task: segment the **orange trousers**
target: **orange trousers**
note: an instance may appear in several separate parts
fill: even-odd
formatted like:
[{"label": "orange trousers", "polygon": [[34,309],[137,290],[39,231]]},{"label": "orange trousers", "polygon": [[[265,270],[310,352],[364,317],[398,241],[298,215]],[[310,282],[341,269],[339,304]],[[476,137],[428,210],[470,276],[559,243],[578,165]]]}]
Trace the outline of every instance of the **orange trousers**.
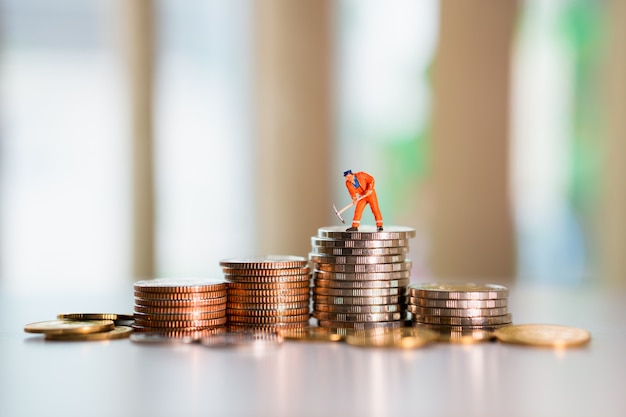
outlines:
[{"label": "orange trousers", "polygon": [[383,224],[383,219],[379,207],[376,192],[372,191],[370,195],[362,199],[357,202],[354,214],[352,223],[352,227],[359,227],[361,218],[366,205],[369,204],[373,214],[376,221],[376,226],[380,228]]}]

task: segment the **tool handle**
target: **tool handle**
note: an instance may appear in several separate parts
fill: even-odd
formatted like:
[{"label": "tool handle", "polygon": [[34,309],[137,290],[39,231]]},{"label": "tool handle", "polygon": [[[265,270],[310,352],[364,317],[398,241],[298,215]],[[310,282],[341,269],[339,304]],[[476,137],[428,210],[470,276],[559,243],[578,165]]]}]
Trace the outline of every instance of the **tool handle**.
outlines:
[{"label": "tool handle", "polygon": [[354,205],[356,205],[354,204],[364,198],[364,196],[360,196],[356,201],[356,202],[353,202],[348,205],[340,210],[338,213],[339,215],[341,214]]}]

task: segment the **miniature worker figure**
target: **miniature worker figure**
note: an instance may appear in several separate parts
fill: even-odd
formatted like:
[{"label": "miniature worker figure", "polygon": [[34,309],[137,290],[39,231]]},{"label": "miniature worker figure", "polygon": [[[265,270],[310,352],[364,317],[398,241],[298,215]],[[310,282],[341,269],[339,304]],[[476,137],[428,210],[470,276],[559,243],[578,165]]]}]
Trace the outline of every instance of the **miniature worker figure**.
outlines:
[{"label": "miniature worker figure", "polygon": [[375,219],[378,232],[383,230],[383,219],[379,207],[376,193],[374,189],[375,179],[365,172],[352,173],[351,169],[342,173],[346,179],[346,186],[352,198],[353,202],[356,206],[351,227],[345,231],[358,231],[362,214],[366,204],[369,204]]}]

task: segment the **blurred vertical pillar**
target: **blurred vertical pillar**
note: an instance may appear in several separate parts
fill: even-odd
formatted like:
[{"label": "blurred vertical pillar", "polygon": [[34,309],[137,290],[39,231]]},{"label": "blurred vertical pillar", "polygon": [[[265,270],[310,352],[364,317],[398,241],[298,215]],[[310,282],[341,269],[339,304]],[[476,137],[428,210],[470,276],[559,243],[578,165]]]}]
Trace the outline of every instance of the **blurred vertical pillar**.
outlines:
[{"label": "blurred vertical pillar", "polygon": [[154,212],[153,155],[152,104],[154,37],[153,29],[154,9],[153,0],[130,0],[120,2],[125,21],[124,34],[124,42],[129,91],[129,103],[132,146],[132,228],[132,270],[133,278],[153,278],[155,270]]},{"label": "blurred vertical pillar", "polygon": [[626,285],[626,117],[626,48],[626,3],[622,0],[611,0],[606,3],[607,7],[607,25],[608,31],[606,88],[607,128],[607,140],[605,144],[605,161],[603,165],[603,183],[600,218],[600,247],[601,279],[608,283]]},{"label": "blurred vertical pillar", "polygon": [[331,2],[327,0],[264,0],[255,3],[256,93],[256,126],[257,144],[254,182],[257,192],[256,196],[258,249],[261,254],[291,254],[304,256],[310,249],[310,237],[326,221],[331,204],[331,187],[329,183],[331,162],[331,28]]},{"label": "blurred vertical pillar", "polygon": [[509,150],[509,88],[511,47],[517,9],[517,1],[477,0],[471,1],[440,1],[440,34],[434,74],[433,169],[436,207],[433,222],[432,272],[438,278],[512,279],[515,270],[512,216],[510,207],[508,154]]}]

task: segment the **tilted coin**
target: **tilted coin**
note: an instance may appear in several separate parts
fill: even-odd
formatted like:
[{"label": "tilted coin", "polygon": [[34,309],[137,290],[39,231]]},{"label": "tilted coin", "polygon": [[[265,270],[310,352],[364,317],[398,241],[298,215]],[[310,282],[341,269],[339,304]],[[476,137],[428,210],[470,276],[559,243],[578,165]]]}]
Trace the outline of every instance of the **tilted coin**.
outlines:
[{"label": "tilted coin", "polygon": [[227,286],[229,290],[235,289],[244,290],[260,290],[281,289],[279,290],[287,289],[291,289],[308,288],[310,285],[310,280],[308,279],[304,281],[286,282],[265,283],[267,282],[228,282]]},{"label": "tilted coin", "polygon": [[371,248],[356,248],[334,247],[312,247],[312,254],[318,255],[337,256],[382,256],[399,255],[408,253],[408,246],[402,247],[393,247]]},{"label": "tilted coin", "polygon": [[223,313],[226,309],[226,303],[224,300],[224,303],[217,305],[194,307],[156,307],[136,305],[134,307],[135,314],[140,313],[145,313],[154,315],[157,314],[193,314],[216,313]]},{"label": "tilted coin", "polygon": [[147,307],[180,308],[196,308],[210,306],[218,306],[223,305],[227,302],[226,292],[223,297],[215,298],[210,298],[188,299],[179,300],[157,299],[155,300],[135,296],[135,305]]},{"label": "tilted coin", "polygon": [[367,289],[358,289],[351,288],[347,289],[337,288],[315,287],[313,289],[313,294],[319,295],[332,296],[368,297],[389,296],[400,295],[404,295],[406,291],[406,287],[399,287]]},{"label": "tilted coin", "polygon": [[190,320],[181,320],[161,321],[145,320],[142,318],[135,318],[135,326],[158,328],[166,328],[173,329],[171,328],[188,329],[199,329],[211,327],[214,327],[225,324],[227,320],[226,316],[214,319]]},{"label": "tilted coin", "polygon": [[225,290],[225,284],[224,280],[197,278],[182,278],[178,279],[174,278],[160,278],[156,279],[139,281],[134,283],[134,288],[143,292],[154,292],[161,293],[180,292],[184,293],[193,292],[209,292]]},{"label": "tilted coin", "polygon": [[225,285],[223,290],[209,292],[169,293],[151,292],[147,292],[140,290],[135,290],[134,293],[135,298],[154,300],[200,300],[220,298],[226,296],[226,288]]},{"label": "tilted coin", "polygon": [[275,276],[280,277],[295,276],[302,277],[308,275],[311,269],[307,266],[305,267],[278,269],[252,269],[230,268],[226,267],[222,268],[223,272],[228,276],[237,276],[260,277],[270,277]]},{"label": "tilted coin", "polygon": [[403,262],[406,258],[406,254],[394,255],[370,256],[339,256],[323,254],[316,254],[312,253],[308,256],[311,261],[316,263],[335,264],[361,265],[378,264],[386,264]]},{"label": "tilted coin", "polygon": [[469,325],[467,326],[477,325],[486,326],[511,323],[512,319],[511,313],[499,316],[483,317],[455,317],[433,316],[417,315],[413,315],[414,320],[421,323],[455,325],[464,326]]},{"label": "tilted coin", "polygon": [[119,321],[128,321],[133,320],[133,314],[103,313],[62,313],[57,315],[57,319],[62,320],[113,320],[114,322]]},{"label": "tilted coin", "polygon": [[335,342],[343,340],[344,337],[331,329],[314,326],[307,326],[307,327],[292,329],[286,329],[280,330],[280,334],[285,338],[283,339],[306,342]]},{"label": "tilted coin", "polygon": [[217,319],[226,316],[226,309],[210,312],[196,312],[196,311],[180,313],[148,313],[136,312],[134,316],[136,321],[144,321],[148,322],[153,321],[176,321]]},{"label": "tilted coin", "polygon": [[402,262],[381,264],[342,264],[320,263],[316,263],[316,269],[321,271],[332,272],[355,273],[375,273],[386,272],[407,271],[411,269],[412,265],[412,261],[406,260]]},{"label": "tilted coin", "polygon": [[591,340],[591,334],[586,330],[569,326],[545,324],[521,324],[501,327],[494,332],[497,339],[503,342],[543,347],[564,348],[585,345]]},{"label": "tilted coin", "polygon": [[228,292],[228,296],[261,297],[293,296],[308,295],[310,294],[310,290],[308,286],[306,287],[291,289],[245,289],[229,288]]},{"label": "tilted coin", "polygon": [[388,313],[339,313],[331,312],[313,311],[313,317],[320,320],[342,321],[343,322],[349,321],[360,322],[378,322],[393,321],[402,319],[404,315],[400,312]]},{"label": "tilted coin", "polygon": [[229,302],[238,303],[266,303],[270,304],[289,303],[297,302],[302,301],[309,300],[310,296],[308,292],[305,294],[289,296],[274,296],[270,297],[254,296],[237,296],[233,295],[228,297]]},{"label": "tilted coin", "polygon": [[306,313],[306,314],[291,316],[246,316],[228,315],[228,323],[237,323],[260,324],[269,324],[286,323],[290,323],[308,321],[310,318],[310,314]]},{"label": "tilted coin", "polygon": [[271,332],[257,332],[250,330],[245,331],[227,332],[224,333],[212,335],[200,339],[200,343],[204,346],[211,347],[232,347],[253,346],[255,347],[269,345],[278,345],[282,343],[284,339],[280,333],[275,331]]},{"label": "tilted coin", "polygon": [[315,270],[314,275],[314,279],[320,279],[338,281],[381,281],[405,279],[410,279],[410,270],[391,272],[382,272],[348,273],[334,272]]},{"label": "tilted coin", "polygon": [[275,316],[279,317],[284,316],[294,316],[307,314],[308,315],[310,311],[308,305],[307,307],[287,310],[261,310],[239,309],[233,309],[231,308],[226,310],[227,315],[249,316],[256,317],[266,317]]},{"label": "tilted coin", "polygon": [[114,328],[114,322],[111,320],[87,320],[83,321],[77,320],[52,320],[46,321],[36,322],[28,324],[24,327],[24,331],[30,333],[40,333],[56,335],[65,334],[81,334],[94,333],[108,331]]},{"label": "tilted coin", "polygon": [[476,308],[458,309],[444,308],[422,307],[409,304],[406,310],[418,315],[434,316],[457,317],[480,317],[501,316],[508,313],[508,307],[492,308]]},{"label": "tilted coin", "polygon": [[424,307],[447,308],[461,308],[465,309],[470,308],[496,308],[507,307],[508,303],[508,299],[478,300],[456,300],[432,299],[417,297],[408,297],[407,302],[411,304]]},{"label": "tilted coin", "polygon": [[297,302],[285,303],[270,303],[262,302],[258,303],[236,302],[231,299],[227,304],[227,309],[246,310],[266,310],[279,312],[282,311],[287,311],[295,309],[308,308],[309,306],[309,298],[305,299],[307,300]]},{"label": "tilted coin", "polygon": [[508,289],[502,285],[488,284],[464,283],[425,283],[423,284],[412,284],[408,286],[409,295],[415,297],[439,299],[476,300],[497,299],[508,298]]},{"label": "tilted coin", "polygon": [[318,295],[314,294],[312,298],[314,302],[324,304],[347,305],[372,305],[395,304],[400,304],[404,303],[404,296],[391,296],[369,297],[354,297],[328,296]]},{"label": "tilted coin", "polygon": [[286,255],[270,255],[266,256],[245,258],[233,258],[220,261],[220,265],[225,268],[244,269],[286,269],[301,268],[307,266],[308,261],[305,257]]},{"label": "tilted coin", "polygon": [[347,232],[343,226],[330,226],[328,227],[323,227],[318,229],[318,237],[325,238],[360,240],[377,240],[400,239],[405,240],[416,236],[416,230],[410,227],[396,226],[386,226],[384,231],[379,232],[372,226],[360,226],[358,232]]},{"label": "tilted coin", "polygon": [[403,327],[403,321],[376,322],[346,322],[338,321],[322,320],[318,320],[318,324],[320,327],[331,328],[344,328],[357,330],[382,329],[386,329],[399,328]]},{"label": "tilted coin", "polygon": [[439,341],[439,333],[427,329],[411,328],[404,327],[404,328],[393,329],[383,333],[366,336],[358,335],[346,335],[345,342],[353,346],[368,347],[397,348],[402,349],[411,349],[420,347]]},{"label": "tilted coin", "polygon": [[402,304],[372,305],[342,305],[328,304],[314,303],[313,309],[317,311],[340,313],[357,313],[361,314],[376,313],[391,313],[406,311],[406,305]]},{"label": "tilted coin", "polygon": [[129,337],[133,330],[131,327],[125,326],[116,326],[111,330],[96,333],[78,334],[46,334],[46,340],[69,341],[97,341],[121,339]]},{"label": "tilted coin", "polygon": [[365,289],[388,288],[406,287],[410,283],[410,279],[406,278],[406,279],[397,280],[353,281],[338,281],[330,279],[315,279],[313,284],[317,287],[347,289]]},{"label": "tilted coin", "polygon": [[326,247],[349,248],[365,249],[370,248],[399,247],[407,247],[410,242],[406,239],[373,240],[352,240],[328,238],[312,237],[311,240],[312,247]]}]

